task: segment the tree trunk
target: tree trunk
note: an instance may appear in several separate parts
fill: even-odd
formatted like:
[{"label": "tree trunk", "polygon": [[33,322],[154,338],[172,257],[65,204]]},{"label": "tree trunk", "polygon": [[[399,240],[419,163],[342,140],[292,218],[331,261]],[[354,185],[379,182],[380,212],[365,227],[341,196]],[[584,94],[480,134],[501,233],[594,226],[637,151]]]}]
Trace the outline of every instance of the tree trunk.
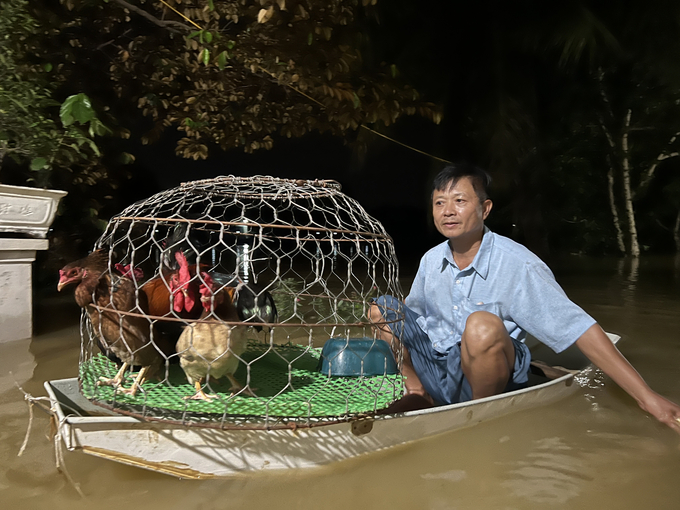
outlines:
[{"label": "tree trunk", "polygon": [[622,254],[626,253],[623,233],[619,216],[615,201],[614,186],[614,173],[610,158],[607,158],[609,162],[609,169],[607,174],[609,203],[615,229],[618,248]]},{"label": "tree trunk", "polygon": [[622,163],[623,185],[625,208],[627,216],[628,226],[630,241],[630,255],[633,257],[639,257],[640,253],[633,202],[633,195],[631,187],[630,166],[630,157],[628,143],[628,130],[632,113],[632,110],[629,109],[626,116],[624,132],[622,139],[622,146],[623,158]]},{"label": "tree trunk", "polygon": [[[610,207],[616,232],[617,241],[617,245],[621,253],[625,254],[626,250],[621,222],[616,205],[614,189],[614,167],[611,157],[617,153],[617,149],[615,140],[608,128],[603,116],[598,113],[598,117],[601,128],[610,146],[612,156],[607,157],[609,168],[607,176],[608,186],[608,192]],[[603,70],[599,68],[598,73],[599,91],[606,110],[610,118],[614,116],[612,111],[610,102],[605,90],[603,82],[604,76]]]}]

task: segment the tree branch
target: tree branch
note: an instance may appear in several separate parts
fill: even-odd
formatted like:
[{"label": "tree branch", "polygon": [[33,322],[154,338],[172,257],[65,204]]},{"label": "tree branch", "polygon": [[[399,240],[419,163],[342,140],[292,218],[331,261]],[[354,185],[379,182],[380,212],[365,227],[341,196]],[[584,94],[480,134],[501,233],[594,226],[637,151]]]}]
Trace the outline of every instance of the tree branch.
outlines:
[{"label": "tree branch", "polygon": [[[667,159],[675,157],[680,156],[680,152],[665,152],[669,149],[667,149],[658,155],[655,162],[650,165],[640,183],[636,192],[636,195],[643,189],[647,186],[649,182],[652,178],[659,163]],[[669,146],[673,144],[677,139],[680,134],[680,132],[676,132],[670,139],[667,145]]]},{"label": "tree branch", "polygon": [[182,32],[170,27],[176,27],[181,28],[187,31],[191,31],[193,28],[179,21],[167,20],[161,20],[155,17],[144,10],[129,3],[124,0],[113,0],[127,9],[140,15],[158,26],[164,28],[173,33],[181,34]]}]

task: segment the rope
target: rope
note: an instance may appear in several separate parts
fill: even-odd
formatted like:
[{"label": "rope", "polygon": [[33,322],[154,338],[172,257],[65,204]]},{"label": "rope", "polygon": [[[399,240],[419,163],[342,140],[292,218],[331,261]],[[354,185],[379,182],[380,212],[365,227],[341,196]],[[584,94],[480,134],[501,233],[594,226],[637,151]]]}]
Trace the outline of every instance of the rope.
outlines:
[{"label": "rope", "polygon": [[192,20],[179,11],[164,0],[160,0],[161,3],[165,5],[176,13],[184,19],[193,25],[200,30],[203,30],[203,28]]},{"label": "rope", "polygon": [[[413,151],[424,155],[444,163],[451,163],[450,161],[433,155],[392,138],[373,129],[361,123],[360,127],[372,133]],[[282,84],[320,106],[321,108],[326,109],[324,104],[290,84]],[[280,85],[281,83],[275,75],[266,69],[259,68],[265,73],[276,80]]]},{"label": "rope", "polygon": [[[17,456],[21,458],[27,446],[34,417],[33,406],[36,405],[50,416],[51,423],[54,424],[58,415],[52,404],[51,400],[47,397],[34,397],[28,393],[15,381],[15,385],[24,395],[25,402],[27,400],[29,411],[29,421],[25,437]],[[63,474],[79,495],[84,499],[86,498],[78,483],[72,478],[65,465],[61,427],[67,418],[66,417],[55,425],[56,430],[53,439],[53,444],[55,455],[55,462],[57,471]],[[45,406],[42,402],[45,401],[49,402],[51,406]]]}]

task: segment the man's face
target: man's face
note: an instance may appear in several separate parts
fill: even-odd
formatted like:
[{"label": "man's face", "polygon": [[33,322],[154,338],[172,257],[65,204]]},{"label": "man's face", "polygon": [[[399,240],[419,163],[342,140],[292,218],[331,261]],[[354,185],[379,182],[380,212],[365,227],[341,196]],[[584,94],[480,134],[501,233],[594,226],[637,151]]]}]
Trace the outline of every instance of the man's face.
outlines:
[{"label": "man's face", "polygon": [[453,241],[470,239],[471,240],[481,239],[484,227],[483,223],[491,210],[492,202],[488,199],[481,203],[472,185],[470,178],[462,176],[455,185],[445,190],[435,190],[433,196],[433,215],[435,226],[440,233]]}]

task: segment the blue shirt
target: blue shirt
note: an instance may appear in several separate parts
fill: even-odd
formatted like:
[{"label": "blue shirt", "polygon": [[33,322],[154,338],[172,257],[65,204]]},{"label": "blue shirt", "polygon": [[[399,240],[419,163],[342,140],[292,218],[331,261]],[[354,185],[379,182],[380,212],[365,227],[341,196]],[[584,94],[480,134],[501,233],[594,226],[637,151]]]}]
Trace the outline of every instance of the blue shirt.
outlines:
[{"label": "blue shirt", "polygon": [[460,342],[467,318],[473,311],[488,311],[500,317],[511,337],[524,342],[527,332],[558,353],[570,346],[596,321],[570,300],[558,284],[549,268],[537,257],[522,245],[490,231],[485,227],[482,243],[472,263],[462,271],[455,264],[448,240],[431,249],[422,257],[418,271],[405,304],[420,316],[416,322],[428,336],[435,350],[444,354],[454,345]]}]

